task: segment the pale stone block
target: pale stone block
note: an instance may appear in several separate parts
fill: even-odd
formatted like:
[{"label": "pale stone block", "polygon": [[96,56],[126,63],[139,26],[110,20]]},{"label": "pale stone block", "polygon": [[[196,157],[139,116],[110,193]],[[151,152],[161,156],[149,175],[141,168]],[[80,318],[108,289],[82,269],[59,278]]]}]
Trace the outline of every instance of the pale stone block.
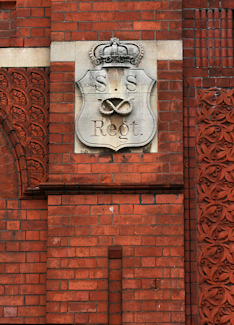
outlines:
[{"label": "pale stone block", "polygon": [[0,48],[0,67],[49,67],[50,65],[50,49],[48,48]]},{"label": "pale stone block", "polygon": [[167,41],[156,41],[157,45],[157,60],[183,60],[183,45],[181,40],[169,40]]},{"label": "pale stone block", "polygon": [[[137,68],[140,69],[144,69],[147,75],[152,79],[156,80],[156,82],[153,87],[151,93],[150,99],[149,99],[151,107],[155,117],[155,124],[157,125],[157,50],[155,41],[133,41],[133,43],[140,44],[144,49],[144,56]],[[89,54],[90,49],[98,43],[95,41],[77,41],[76,44],[75,74],[75,81],[78,81],[84,77],[88,70],[93,70],[94,68],[91,62]],[[155,135],[151,143],[145,146],[139,147],[134,147],[126,148],[130,151],[135,153],[144,151],[151,152],[158,152],[158,135],[156,130]],[[85,145],[79,140],[77,135],[75,133],[75,153],[95,153],[109,150],[111,149],[104,149],[94,148]],[[75,92],[75,119],[79,116],[81,109],[84,102],[79,88],[76,83]],[[91,132],[91,130],[87,130],[87,132]]]},{"label": "pale stone block", "polygon": [[155,115],[151,110],[149,103],[150,94],[155,81],[147,75],[143,69],[116,67],[110,65],[114,63],[108,63],[108,68],[89,70],[83,78],[79,82],[79,88],[81,89],[83,97],[83,107],[78,119],[76,119],[76,132],[80,140],[89,147],[98,147],[110,148],[116,151],[123,148],[141,147],[147,145],[153,138],[157,129],[157,125]]},{"label": "pale stone block", "polygon": [[53,42],[51,43],[51,47],[50,58],[51,62],[73,62],[75,61],[76,43],[77,42]]},{"label": "pale stone block", "polygon": [[[156,118],[156,124],[157,122],[157,60],[183,60],[182,41],[178,40],[168,40],[166,41],[134,41],[134,43],[139,44],[144,47],[144,57],[137,68],[144,69],[147,75],[156,81],[150,95],[150,104]],[[75,82],[79,81],[86,74],[88,70],[93,70],[94,68],[91,62],[89,54],[90,49],[100,42],[94,41],[78,41],[74,42],[52,42],[51,47],[51,62],[75,62]],[[94,148],[84,145],[78,138],[75,133],[75,153],[81,153],[88,152],[93,153],[110,149],[104,149]],[[150,144],[144,147],[127,149],[133,152],[140,152],[144,151],[151,152],[158,152],[158,134],[156,133]],[[83,99],[79,88],[76,83],[75,90],[75,120],[82,110]]]}]

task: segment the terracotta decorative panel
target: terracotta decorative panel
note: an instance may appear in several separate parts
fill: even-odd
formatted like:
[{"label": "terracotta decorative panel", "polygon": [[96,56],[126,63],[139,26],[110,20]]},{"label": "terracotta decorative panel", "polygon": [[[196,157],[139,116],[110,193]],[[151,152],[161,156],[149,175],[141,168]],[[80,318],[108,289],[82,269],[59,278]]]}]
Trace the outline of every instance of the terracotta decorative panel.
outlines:
[{"label": "terracotta decorative panel", "polygon": [[45,182],[48,177],[48,130],[49,88],[48,69],[32,68],[25,69],[23,68],[11,68],[7,69],[0,69],[0,111],[5,113],[16,133],[21,144],[24,149],[27,162],[28,178],[29,182],[28,183],[29,187],[35,187],[41,182]]},{"label": "terracotta decorative panel", "polygon": [[234,208],[233,204],[234,200],[234,131],[234,90],[226,90],[213,88],[206,90],[199,90],[197,96],[197,114],[198,120],[197,129],[197,143],[196,143],[198,159],[197,179],[198,203],[197,209],[198,213],[199,255],[198,259],[199,277],[199,307],[201,320],[201,324],[234,324],[234,318]]}]

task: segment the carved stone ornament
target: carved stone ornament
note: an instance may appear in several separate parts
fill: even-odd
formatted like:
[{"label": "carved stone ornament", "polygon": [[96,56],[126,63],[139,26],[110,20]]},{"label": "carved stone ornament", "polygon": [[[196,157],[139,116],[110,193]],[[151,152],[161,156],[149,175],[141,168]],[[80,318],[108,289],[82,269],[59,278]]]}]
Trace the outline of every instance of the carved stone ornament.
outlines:
[{"label": "carved stone ornament", "polygon": [[118,38],[113,38],[108,42],[100,43],[90,50],[90,57],[95,69],[87,71],[85,75],[77,83],[81,91],[83,99],[83,103],[81,111],[76,120],[76,132],[81,142],[90,147],[104,147],[112,149],[116,151],[125,147],[139,147],[148,144],[153,138],[156,132],[156,119],[150,105],[150,96],[155,80],[149,77],[144,70],[136,68],[143,57],[144,52],[142,47],[133,43],[127,42],[120,42]]}]

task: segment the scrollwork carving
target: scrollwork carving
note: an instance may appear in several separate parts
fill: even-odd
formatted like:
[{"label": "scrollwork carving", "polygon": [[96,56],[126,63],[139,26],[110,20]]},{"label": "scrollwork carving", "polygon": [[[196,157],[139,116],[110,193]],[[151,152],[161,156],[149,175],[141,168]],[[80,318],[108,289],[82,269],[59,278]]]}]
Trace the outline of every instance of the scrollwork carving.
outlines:
[{"label": "scrollwork carving", "polygon": [[21,144],[24,149],[27,162],[27,166],[29,174],[29,186],[32,187],[38,186],[39,183],[47,180],[48,174],[48,147],[48,113],[49,105],[48,101],[49,85],[49,81],[48,77],[49,73],[49,69],[35,68],[10,68],[8,69],[0,69],[0,109],[6,113],[16,133]]},{"label": "scrollwork carving", "polygon": [[33,159],[29,160],[29,170],[34,173],[38,174],[42,174],[44,171],[44,167],[39,161],[31,160]]},{"label": "scrollwork carving", "polygon": [[31,76],[32,84],[36,85],[37,86],[42,87],[44,88],[46,84],[46,80],[45,79],[42,75],[38,73],[32,72]]},{"label": "scrollwork carving", "polygon": [[36,187],[40,182],[44,182],[46,181],[48,177],[47,166],[47,162],[45,163],[44,159],[42,159],[38,157],[34,157],[32,156],[27,159],[28,168],[30,175],[31,183],[31,187]]},{"label": "scrollwork carving", "polygon": [[18,106],[12,106],[12,118],[18,121],[26,122],[27,118],[27,115],[26,112],[23,110],[24,109]]},{"label": "scrollwork carving", "polygon": [[43,144],[38,141],[34,140],[33,142],[33,139],[30,143],[31,153],[32,151],[33,155],[37,155],[44,156],[46,155],[46,149],[43,145]]},{"label": "scrollwork carving", "polygon": [[33,120],[37,120],[40,121],[45,122],[45,121],[47,117],[46,115],[45,117],[45,113],[40,107],[36,107],[35,105],[33,106],[29,109],[31,115],[31,119]]},{"label": "scrollwork carving", "polygon": [[216,325],[223,324],[227,325],[234,324],[234,291],[233,286],[231,287],[223,285],[217,286],[219,285],[211,285],[201,289],[199,299],[199,304],[202,306],[200,316],[201,314],[201,325],[215,324]]},{"label": "scrollwork carving", "polygon": [[14,72],[12,74],[12,79],[13,83],[17,85],[18,86],[24,87],[24,89],[27,85],[27,81],[26,78],[22,73]]},{"label": "scrollwork carving", "polygon": [[45,98],[42,92],[34,89],[32,89],[30,93],[31,97],[33,102],[37,102],[42,104],[43,106],[45,103]]},{"label": "scrollwork carving", "polygon": [[199,281],[199,306],[201,321],[202,325],[234,324],[234,221],[234,164],[234,89],[226,90],[213,88],[206,90],[199,90],[197,94],[197,126],[198,130],[196,143],[198,164],[197,175],[197,181],[198,203],[197,207],[198,219],[198,229],[199,255],[198,259]]},{"label": "scrollwork carving", "polygon": [[18,123],[13,123],[13,126],[19,139],[20,139],[23,146],[25,147],[26,143],[27,135],[27,130],[22,124]]},{"label": "scrollwork carving", "polygon": [[7,88],[8,84],[8,82],[6,76],[2,73],[0,73],[0,87]]},{"label": "scrollwork carving", "polygon": [[15,103],[19,103],[23,105],[26,105],[27,101],[26,97],[22,91],[17,89],[13,89],[11,92],[11,94],[12,98]]},{"label": "scrollwork carving", "polygon": [[0,104],[4,105],[2,106],[7,106],[8,104],[8,99],[6,95],[3,91],[0,90]]},{"label": "scrollwork carving", "polygon": [[233,259],[234,249],[228,245],[222,244],[214,244],[210,245],[201,245],[201,252],[199,258],[200,263],[199,268],[200,279],[200,283],[208,283],[213,285],[214,283],[223,284],[234,284],[234,264]]},{"label": "scrollwork carving", "polygon": [[43,127],[38,124],[33,123],[32,125],[31,123],[30,129],[32,137],[40,138],[44,138],[46,134],[44,133],[46,132],[43,128]]}]

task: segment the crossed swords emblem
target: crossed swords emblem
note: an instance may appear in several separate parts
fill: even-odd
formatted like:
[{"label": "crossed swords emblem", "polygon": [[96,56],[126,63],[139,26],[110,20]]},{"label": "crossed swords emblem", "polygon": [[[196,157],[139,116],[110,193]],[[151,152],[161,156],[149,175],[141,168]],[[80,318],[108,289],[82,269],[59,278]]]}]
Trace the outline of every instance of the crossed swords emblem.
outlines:
[{"label": "crossed swords emblem", "polygon": [[131,98],[127,100],[120,98],[112,97],[114,98],[109,98],[104,100],[100,99],[102,101],[99,107],[100,110],[103,115],[107,115],[108,116],[114,113],[114,112],[120,115],[129,115],[132,110],[132,105]]}]

